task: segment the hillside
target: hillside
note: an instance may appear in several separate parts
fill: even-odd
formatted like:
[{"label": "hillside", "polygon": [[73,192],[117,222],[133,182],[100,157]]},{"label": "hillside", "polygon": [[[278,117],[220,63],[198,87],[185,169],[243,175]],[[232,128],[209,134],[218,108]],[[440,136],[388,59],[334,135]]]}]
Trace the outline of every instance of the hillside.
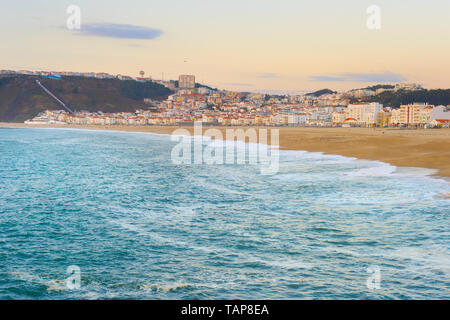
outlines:
[{"label": "hillside", "polygon": [[322,95],[328,94],[332,94],[336,93],[336,92],[329,89],[321,89],[323,90],[319,90],[311,93],[306,94],[306,96],[311,96],[318,97]]},{"label": "hillside", "polygon": [[438,90],[419,90],[413,91],[401,90],[394,92],[390,91],[384,92],[372,97],[367,101],[372,102],[378,102],[382,104],[387,107],[391,107],[396,108],[403,104],[409,104],[415,102],[422,102],[427,103],[434,105],[450,105],[450,89],[440,89]]},{"label": "hillside", "polygon": [[[195,83],[195,88],[204,88],[208,89],[212,91],[218,91],[218,89],[217,88],[213,88],[207,85],[206,85],[199,83]],[[174,80],[173,82],[175,86],[175,87],[179,87],[179,80]]]},{"label": "hillside", "polygon": [[173,92],[159,84],[151,82],[123,81],[116,79],[102,79],[79,77],[64,77],[60,80],[44,78],[36,76],[18,75],[0,76],[0,122],[20,122],[32,118],[45,109],[62,109],[62,107],[36,84],[37,79],[60,99],[74,110],[100,111],[107,112],[133,112],[139,108],[145,108],[143,98],[150,98],[154,100],[163,100]]},{"label": "hillside", "polygon": [[393,89],[396,87],[393,85],[383,84],[379,84],[377,85],[369,86],[365,88],[362,89],[365,89],[375,91],[378,89]]}]

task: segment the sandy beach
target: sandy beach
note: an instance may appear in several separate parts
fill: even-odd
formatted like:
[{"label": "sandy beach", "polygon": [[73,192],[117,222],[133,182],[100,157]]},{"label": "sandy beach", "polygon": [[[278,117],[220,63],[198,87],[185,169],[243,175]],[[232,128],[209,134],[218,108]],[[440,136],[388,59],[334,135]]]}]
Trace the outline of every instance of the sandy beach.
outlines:
[{"label": "sandy beach", "polygon": [[[304,150],[314,152],[322,152],[326,154],[332,154],[371,160],[379,160],[396,166],[429,168],[438,170],[436,175],[444,177],[450,177],[450,129],[422,129],[412,130],[396,128],[314,128],[292,127],[278,127],[274,128],[262,127],[268,129],[279,129],[279,145],[282,150]],[[88,126],[70,125],[28,125],[21,123],[0,123],[0,127],[27,127],[72,128],[98,130],[114,130],[136,132],[149,132],[167,134],[171,134],[174,130],[182,128],[193,132],[194,127],[158,126],[98,126],[92,125]],[[203,131],[214,128],[224,131],[233,127],[203,127]],[[249,127],[257,129],[259,127]]]}]

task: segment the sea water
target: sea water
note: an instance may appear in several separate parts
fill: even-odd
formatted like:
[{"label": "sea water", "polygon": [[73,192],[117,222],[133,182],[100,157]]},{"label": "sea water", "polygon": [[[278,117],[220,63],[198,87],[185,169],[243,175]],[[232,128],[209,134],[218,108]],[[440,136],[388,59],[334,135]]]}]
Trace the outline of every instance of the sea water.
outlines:
[{"label": "sea water", "polygon": [[[175,145],[170,136],[146,133],[60,129],[0,128],[0,299],[379,299],[450,299],[450,293],[450,200],[438,196],[450,191],[450,182],[428,176],[433,171],[416,168],[397,168],[384,163],[301,151],[280,151],[280,170],[274,175],[262,175],[256,165],[176,165],[171,160],[171,150]],[[70,266],[79,268],[79,287],[67,286],[67,279],[74,275],[67,272]]]}]

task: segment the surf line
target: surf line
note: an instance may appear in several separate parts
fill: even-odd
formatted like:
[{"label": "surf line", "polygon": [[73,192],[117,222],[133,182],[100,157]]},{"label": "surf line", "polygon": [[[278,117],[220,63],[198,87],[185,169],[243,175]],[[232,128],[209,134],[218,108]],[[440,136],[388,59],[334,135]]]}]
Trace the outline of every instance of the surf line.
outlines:
[{"label": "surf line", "polygon": [[[220,165],[227,164],[235,164],[242,165],[247,164],[259,166],[262,175],[267,175],[276,174],[279,169],[279,129],[271,129],[270,134],[270,138],[271,142],[269,147],[268,140],[268,130],[261,127],[258,131],[254,128],[249,128],[245,130],[241,128],[226,129],[225,139],[221,130],[215,128],[211,128],[203,132],[202,126],[202,122],[194,122],[194,133],[193,137],[188,129],[176,129],[171,135],[171,141],[178,142],[173,148],[171,154],[172,162],[177,165],[183,164],[187,165],[194,164]],[[246,147],[238,148],[237,142],[243,143]]]}]

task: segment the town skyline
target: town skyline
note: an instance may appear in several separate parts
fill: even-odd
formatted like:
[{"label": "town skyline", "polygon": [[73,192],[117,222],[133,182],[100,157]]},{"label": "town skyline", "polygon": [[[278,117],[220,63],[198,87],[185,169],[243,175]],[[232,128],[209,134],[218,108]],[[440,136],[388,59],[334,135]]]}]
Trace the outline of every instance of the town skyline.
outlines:
[{"label": "town skyline", "polygon": [[[281,5],[263,1],[230,2],[224,3],[195,0],[188,2],[179,1],[169,4],[151,1],[143,3],[135,0],[124,3],[117,1],[87,1],[65,2],[20,0],[4,4],[0,31],[3,41],[0,57],[3,63],[2,68],[83,72],[88,71],[135,75],[144,70],[154,78],[176,79],[179,74],[196,74],[198,82],[229,90],[256,91],[277,90],[281,92],[301,90],[310,91],[325,88],[340,90],[365,87],[377,83],[419,82],[428,88],[449,88],[450,62],[447,57],[450,50],[448,38],[450,4],[435,0],[424,3],[420,1],[409,1],[407,5],[379,0],[381,24],[379,29],[372,30],[367,27],[368,9],[373,2],[348,0],[345,7],[334,1],[325,1],[320,4],[283,1]],[[80,30],[69,30],[66,25],[71,16],[67,9],[72,5],[79,6],[81,14]]]},{"label": "town skyline", "polygon": [[26,69],[18,70],[0,69],[0,75],[14,75],[57,76],[77,76],[104,79],[134,80],[151,81],[163,84],[171,89],[175,89],[167,85],[167,84],[179,81],[179,78],[183,76],[190,76],[194,77],[193,83],[202,86],[207,86],[220,91],[230,91],[246,93],[258,93],[270,95],[301,95],[322,90],[330,90],[339,93],[355,90],[364,89],[375,86],[408,86],[413,85],[425,89],[449,89],[444,87],[440,88],[431,88],[423,86],[422,83],[418,82],[414,83],[405,81],[389,82],[377,82],[369,83],[365,86],[362,86],[339,90],[332,87],[320,87],[316,89],[307,90],[297,89],[290,90],[276,89],[255,89],[251,90],[239,89],[234,90],[223,87],[215,86],[211,84],[198,81],[197,75],[191,74],[179,74],[174,78],[170,79],[164,78],[155,78],[148,74],[143,70],[141,70],[134,75],[130,74],[118,74],[101,71],[102,72],[86,72],[62,70]]},{"label": "town skyline", "polygon": [[[79,77],[147,83],[155,82],[172,90],[163,102],[144,97],[142,107],[134,112],[104,112],[100,110],[92,112],[84,110],[75,112],[36,79],[36,83],[65,110],[48,110],[42,111],[32,119],[28,119],[24,124],[52,124],[145,126],[150,125],[191,125],[198,122],[210,125],[237,126],[250,126],[255,125],[276,126],[349,127],[353,126],[374,127],[395,127],[410,126],[426,128],[448,126],[450,119],[449,105],[434,105],[422,102],[402,104],[398,108],[386,107],[377,101],[379,94],[400,92],[404,93],[425,90],[420,84],[410,84],[400,83],[393,86],[380,85],[367,88],[355,89],[340,93],[328,90],[322,90],[315,93],[302,95],[268,95],[261,93],[247,93],[225,90],[217,90],[197,85],[195,75],[179,75],[178,82],[172,81],[154,80],[149,77],[144,77],[145,73],[141,71],[139,77],[101,73],[46,72],[18,71],[19,75],[47,78],[51,81],[60,81],[65,77],[70,78]],[[0,69],[0,75],[10,77],[17,72]]]}]

